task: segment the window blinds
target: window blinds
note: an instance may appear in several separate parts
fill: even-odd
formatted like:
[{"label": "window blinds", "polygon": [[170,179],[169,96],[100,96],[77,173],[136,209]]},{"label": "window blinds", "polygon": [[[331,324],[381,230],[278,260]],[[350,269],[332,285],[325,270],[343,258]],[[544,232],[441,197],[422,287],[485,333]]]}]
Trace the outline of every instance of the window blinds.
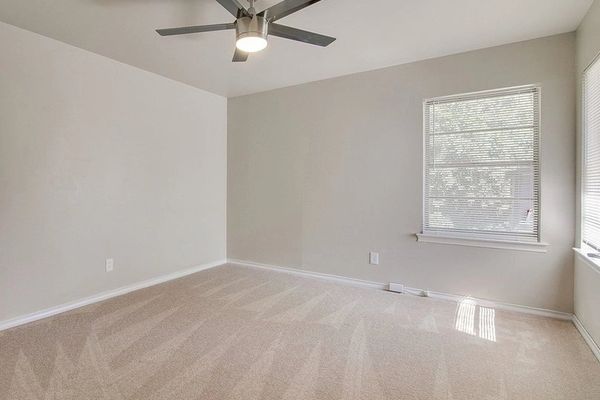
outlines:
[{"label": "window blinds", "polygon": [[[425,102],[424,175],[424,233],[492,239],[539,242],[540,190],[539,143],[540,120],[539,111],[540,96],[538,87],[522,87],[433,99]],[[600,180],[600,161],[597,175]],[[600,219],[597,232],[600,236]]]},{"label": "window blinds", "polygon": [[600,252],[600,61],[596,60],[584,73],[583,82],[583,135],[584,139],[582,181],[582,238],[584,242]]}]

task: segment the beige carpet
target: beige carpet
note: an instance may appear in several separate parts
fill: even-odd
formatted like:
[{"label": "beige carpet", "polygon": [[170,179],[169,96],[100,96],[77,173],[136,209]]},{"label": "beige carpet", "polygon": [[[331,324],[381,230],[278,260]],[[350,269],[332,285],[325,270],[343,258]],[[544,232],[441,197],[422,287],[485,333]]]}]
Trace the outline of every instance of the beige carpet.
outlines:
[{"label": "beige carpet", "polygon": [[460,304],[341,285],[280,273],[234,266],[223,266],[0,333],[0,399],[29,399],[326,399],[539,399],[600,400],[600,365],[571,323],[484,308],[465,301]]}]

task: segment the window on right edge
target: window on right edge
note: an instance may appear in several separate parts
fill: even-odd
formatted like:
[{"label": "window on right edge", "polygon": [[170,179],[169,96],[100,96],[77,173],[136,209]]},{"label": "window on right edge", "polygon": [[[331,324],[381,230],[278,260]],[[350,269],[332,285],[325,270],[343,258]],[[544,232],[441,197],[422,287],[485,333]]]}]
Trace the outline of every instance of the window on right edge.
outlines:
[{"label": "window on right edge", "polygon": [[[532,86],[526,86],[430,99],[424,102],[424,195],[423,234],[459,238],[524,242],[540,242],[540,88]],[[598,181],[600,185],[600,162],[598,162]],[[600,219],[597,231],[600,239]],[[600,190],[597,201],[600,206]]]},{"label": "window on right edge", "polygon": [[583,100],[582,105],[583,117],[582,132],[583,130],[582,183],[582,238],[583,242],[597,251],[600,251],[600,62],[597,58],[584,72],[583,81]]}]

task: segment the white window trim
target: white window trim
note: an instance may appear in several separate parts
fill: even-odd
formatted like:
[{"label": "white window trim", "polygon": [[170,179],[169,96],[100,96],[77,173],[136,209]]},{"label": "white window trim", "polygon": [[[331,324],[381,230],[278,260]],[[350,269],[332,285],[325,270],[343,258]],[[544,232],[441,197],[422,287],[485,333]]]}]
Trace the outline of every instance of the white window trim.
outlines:
[{"label": "white window trim", "polygon": [[[423,146],[425,146],[426,129],[425,124],[425,105],[432,100],[446,99],[461,96],[465,97],[490,93],[494,93],[500,90],[514,90],[532,88],[536,88],[539,96],[538,103],[538,121],[539,125],[538,150],[538,166],[540,173],[540,179],[538,191],[539,204],[538,217],[538,234],[537,241],[527,241],[505,240],[493,238],[481,238],[474,236],[462,236],[458,233],[446,232],[440,234],[429,232],[421,232],[416,234],[417,242],[426,243],[441,244],[500,249],[546,253],[549,244],[542,240],[542,187],[541,183],[542,159],[542,115],[541,111],[542,97],[542,87],[538,84],[525,85],[457,94],[424,99],[422,107]],[[424,227],[425,215],[425,204],[424,202],[426,190],[425,185],[426,164],[425,156],[423,154],[422,185],[422,222]]]},{"label": "white window trim", "polygon": [[450,245],[454,245],[498,249],[525,251],[541,253],[546,253],[547,251],[548,244],[543,242],[536,242],[516,241],[493,239],[488,239],[468,237],[462,237],[448,234],[440,235],[425,233],[416,234],[418,242]]},{"label": "white window trim", "polygon": [[582,243],[580,248],[573,248],[577,256],[594,270],[600,274],[600,259],[590,257],[587,253],[597,253],[596,250]]},{"label": "white window trim", "polygon": [[583,237],[586,209],[583,199],[584,184],[586,165],[585,159],[586,143],[586,125],[585,84],[585,75],[590,68],[595,65],[596,62],[600,62],[600,53],[598,53],[590,63],[585,68],[581,76],[581,91],[580,95],[581,105],[580,111],[578,117],[580,122],[581,128],[580,148],[581,154],[579,166],[580,168],[579,202],[581,210],[579,221],[579,238],[581,242],[578,248],[574,247],[573,250],[585,261],[596,270],[600,273],[600,259],[591,258],[586,254],[596,252],[597,250],[585,243]]},{"label": "white window trim", "polygon": [[[582,238],[578,248],[574,247],[573,249],[577,257],[585,263],[595,271],[600,273],[600,259],[591,257],[587,254],[592,253],[598,253],[597,250],[583,242]],[[596,62],[600,62],[600,52],[585,68],[582,75],[581,97],[582,105],[578,117],[581,123],[581,131],[582,139],[580,142],[580,146],[581,154],[584,154],[585,150],[585,103],[585,87],[583,86],[585,74]],[[585,215],[585,208],[583,205],[583,176],[585,172],[585,157],[582,156],[580,160],[581,180],[580,191],[581,209],[582,207],[579,223],[580,223],[579,232],[580,236],[583,236],[583,227]]]}]

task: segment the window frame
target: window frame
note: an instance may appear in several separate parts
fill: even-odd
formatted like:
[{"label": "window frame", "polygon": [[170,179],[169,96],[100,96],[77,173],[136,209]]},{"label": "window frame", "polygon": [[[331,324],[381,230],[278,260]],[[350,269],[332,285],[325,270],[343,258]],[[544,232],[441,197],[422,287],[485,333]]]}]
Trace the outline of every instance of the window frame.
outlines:
[{"label": "window frame", "polygon": [[586,208],[584,198],[584,193],[586,174],[587,134],[588,136],[587,127],[586,76],[588,71],[598,63],[600,64],[600,52],[594,58],[586,67],[581,74],[581,91],[580,95],[581,107],[579,115],[580,121],[581,142],[580,145],[581,154],[580,167],[581,169],[579,191],[580,202],[579,239],[579,249],[575,249],[581,255],[599,269],[600,267],[600,260],[589,257],[587,253],[599,253],[600,249],[597,249],[584,241],[584,228],[586,212]]},{"label": "window frame", "polygon": [[[452,245],[456,245],[539,252],[546,252],[548,244],[542,241],[542,120],[541,108],[542,98],[542,86],[537,84],[525,85],[462,93],[435,97],[424,99],[422,103],[422,139],[422,214],[421,218],[422,230],[416,235],[419,242]],[[537,150],[538,183],[537,200],[538,204],[537,227],[538,227],[536,240],[519,240],[515,238],[503,238],[493,233],[484,233],[478,234],[458,231],[434,232],[425,230],[427,198],[426,175],[428,171],[427,166],[427,106],[434,101],[458,99],[479,98],[493,97],[498,94],[522,91],[523,90],[534,90],[537,94],[537,130],[536,134]]]}]

